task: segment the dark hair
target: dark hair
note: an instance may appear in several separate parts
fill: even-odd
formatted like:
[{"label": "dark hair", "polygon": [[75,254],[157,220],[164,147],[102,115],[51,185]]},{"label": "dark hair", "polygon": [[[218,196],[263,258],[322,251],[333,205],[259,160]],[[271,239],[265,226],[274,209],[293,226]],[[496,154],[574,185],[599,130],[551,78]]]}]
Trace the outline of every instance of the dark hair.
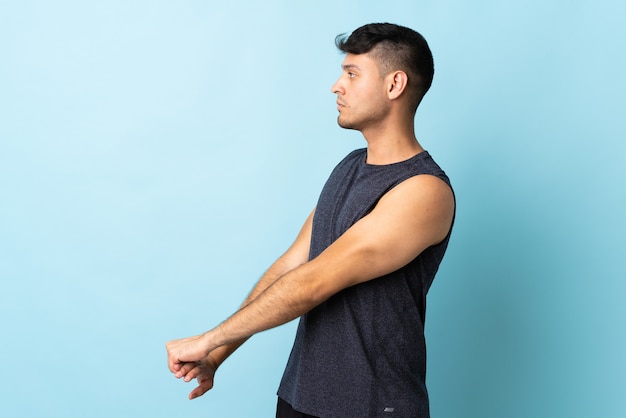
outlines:
[{"label": "dark hair", "polygon": [[389,23],[373,23],[362,26],[355,30],[348,36],[344,34],[338,35],[335,40],[336,47],[344,53],[357,54],[371,53],[373,57],[377,59],[381,73],[384,77],[392,71],[400,70],[407,73],[409,80],[408,87],[409,93],[412,97],[412,104],[415,110],[423,97],[431,86],[434,73],[434,64],[432,54],[425,38],[417,32],[409,28]]}]

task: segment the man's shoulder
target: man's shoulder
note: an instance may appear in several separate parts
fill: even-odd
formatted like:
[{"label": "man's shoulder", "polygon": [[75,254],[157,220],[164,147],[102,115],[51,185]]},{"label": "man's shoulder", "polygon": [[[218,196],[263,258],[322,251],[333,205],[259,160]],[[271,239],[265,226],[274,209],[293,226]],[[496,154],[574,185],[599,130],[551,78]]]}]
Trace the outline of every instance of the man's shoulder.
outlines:
[{"label": "man's shoulder", "polygon": [[339,174],[347,170],[349,171],[351,167],[354,167],[359,165],[364,164],[366,158],[367,150],[366,148],[354,150],[348,154],[341,160],[337,164],[333,170],[331,176]]},{"label": "man's shoulder", "polygon": [[345,162],[352,161],[364,161],[367,154],[367,149],[365,148],[359,148],[361,149],[356,149],[352,151],[347,155],[346,155],[340,163],[340,164]]}]

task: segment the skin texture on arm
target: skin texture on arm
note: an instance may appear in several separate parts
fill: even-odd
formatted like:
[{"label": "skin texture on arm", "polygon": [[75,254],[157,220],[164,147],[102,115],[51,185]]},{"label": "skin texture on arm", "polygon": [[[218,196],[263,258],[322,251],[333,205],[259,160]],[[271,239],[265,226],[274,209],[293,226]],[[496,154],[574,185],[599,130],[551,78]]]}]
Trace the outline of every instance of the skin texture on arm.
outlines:
[{"label": "skin texture on arm", "polygon": [[[254,301],[261,293],[287,272],[307,262],[309,255],[313,215],[314,210],[306,220],[294,242],[286,252],[276,260],[259,280],[243,303],[242,308]],[[179,368],[175,373],[176,378],[183,378],[186,383],[197,377],[198,385],[189,395],[189,399],[193,399],[202,395],[212,388],[214,375],[218,367],[235,351],[246,342],[249,336],[242,338],[220,346],[213,350],[203,359],[181,363]]]},{"label": "skin texture on arm", "polygon": [[343,289],[384,275],[403,267],[427,248],[442,241],[449,232],[454,212],[454,199],[451,189],[441,180],[433,176],[419,175],[406,180],[384,195],[372,212],[357,222],[315,259],[290,270],[268,286],[250,302],[214,329],[198,336],[172,341],[167,344],[169,369],[176,374],[185,362],[193,362],[203,358],[218,347],[247,338],[254,334],[283,324],[300,316]]},{"label": "skin texture on arm", "polygon": [[[243,303],[242,308],[254,301],[257,297],[283,275],[308,261],[314,210],[307,218],[296,239],[289,249],[275,262],[270,267],[257,283]],[[222,346],[211,353],[212,357],[220,364],[242,344],[246,341],[242,339],[226,346]]]}]

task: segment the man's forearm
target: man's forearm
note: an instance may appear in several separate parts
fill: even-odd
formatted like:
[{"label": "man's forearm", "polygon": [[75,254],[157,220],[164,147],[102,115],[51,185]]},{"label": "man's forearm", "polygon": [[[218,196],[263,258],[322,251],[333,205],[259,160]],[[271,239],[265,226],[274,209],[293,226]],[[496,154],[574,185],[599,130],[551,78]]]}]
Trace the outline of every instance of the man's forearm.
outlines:
[{"label": "man's forearm", "polygon": [[[278,280],[287,273],[297,268],[307,262],[309,254],[312,226],[312,222],[315,211],[314,209],[309,215],[303,225],[296,239],[290,248],[275,262],[270,267],[257,283],[241,306],[240,310],[245,308]],[[237,340],[231,341],[217,348],[211,352],[211,356],[216,361],[218,366],[227,358],[249,338],[248,335]]]},{"label": "man's forearm", "polygon": [[[291,267],[286,263],[284,259],[279,258],[266,272],[258,281],[240,307],[241,310],[253,301],[270,286],[283,275],[288,272]],[[242,345],[246,342],[249,337],[246,337],[241,339],[225,344],[217,348],[210,353],[211,356],[218,366],[222,364],[226,359]]]},{"label": "man's forearm", "polygon": [[317,293],[312,291],[312,275],[317,274],[311,263],[308,263],[290,271],[280,277],[247,304],[218,326],[203,335],[209,348],[218,347],[225,347],[220,350],[226,352],[228,348],[245,340],[254,334],[286,323],[302,315],[322,302],[324,298],[311,297]]}]

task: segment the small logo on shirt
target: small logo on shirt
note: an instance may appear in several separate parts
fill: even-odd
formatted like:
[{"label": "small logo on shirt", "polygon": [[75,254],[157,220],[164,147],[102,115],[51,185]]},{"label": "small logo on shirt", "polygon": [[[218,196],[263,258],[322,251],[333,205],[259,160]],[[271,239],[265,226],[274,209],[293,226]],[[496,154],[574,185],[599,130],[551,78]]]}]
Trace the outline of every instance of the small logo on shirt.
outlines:
[{"label": "small logo on shirt", "polygon": [[383,411],[383,412],[388,413],[392,413],[395,409],[396,408],[390,407],[385,407]]}]

